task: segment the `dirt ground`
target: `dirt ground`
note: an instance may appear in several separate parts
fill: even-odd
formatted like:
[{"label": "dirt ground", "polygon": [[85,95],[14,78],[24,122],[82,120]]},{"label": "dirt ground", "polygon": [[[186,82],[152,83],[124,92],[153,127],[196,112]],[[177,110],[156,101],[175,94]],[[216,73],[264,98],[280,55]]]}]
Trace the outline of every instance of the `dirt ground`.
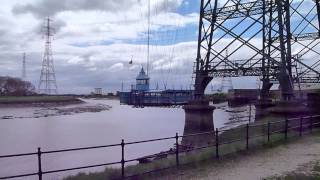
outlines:
[{"label": "dirt ground", "polygon": [[267,178],[267,177],[283,175],[289,172],[294,172],[298,170],[300,171],[304,169],[308,170],[308,166],[312,163],[320,161],[320,135],[308,135],[306,136],[285,144],[274,147],[243,154],[235,156],[235,158],[227,158],[213,165],[208,164],[195,168],[188,168],[175,173],[171,173],[159,179],[193,179],[208,180],[206,179],[215,180],[258,180]]}]

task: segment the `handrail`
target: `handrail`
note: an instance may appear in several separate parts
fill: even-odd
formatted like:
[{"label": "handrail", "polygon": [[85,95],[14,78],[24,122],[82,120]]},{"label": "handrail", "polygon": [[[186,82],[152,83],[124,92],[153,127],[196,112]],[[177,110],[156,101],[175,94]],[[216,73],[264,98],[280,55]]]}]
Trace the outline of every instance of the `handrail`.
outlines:
[{"label": "handrail", "polygon": [[34,152],[36,153],[28,153],[16,154],[4,155],[0,156],[0,159],[3,158],[17,157],[22,156],[28,156],[35,155],[38,153]]},{"label": "handrail", "polygon": [[58,153],[61,152],[76,151],[82,150],[95,149],[104,148],[118,146],[122,145],[120,144],[112,144],[110,145],[94,146],[85,147],[81,148],[75,148],[65,149],[59,150],[43,151],[42,154]]},{"label": "handrail", "polygon": [[[0,159],[5,158],[19,157],[30,156],[37,156],[38,166],[39,171],[30,173],[1,177],[0,179],[8,179],[31,176],[38,176],[40,180],[42,180],[42,175],[67,171],[104,166],[119,164],[121,164],[121,168],[122,172],[121,178],[132,177],[137,175],[125,176],[125,163],[131,162],[138,161],[144,158],[155,158],[161,155],[176,155],[176,166],[179,166],[179,154],[188,152],[212,147],[216,149],[216,157],[219,158],[219,146],[244,141],[246,140],[246,148],[249,149],[249,140],[255,138],[267,136],[268,138],[268,143],[270,140],[270,135],[284,133],[287,140],[288,131],[293,130],[299,131],[299,136],[301,136],[305,133],[303,129],[310,128],[310,132],[312,132],[312,129],[320,125],[319,115],[308,115],[310,116],[299,117],[263,123],[251,124],[249,123],[244,126],[240,126],[232,129],[226,130],[219,130],[196,133],[184,135],[178,135],[178,133],[174,136],[144,140],[138,141],[126,142],[122,139],[121,143],[97,146],[91,146],[76,148],[69,148],[65,149],[42,151],[39,147],[37,152],[15,154],[3,155],[0,156]],[[48,154],[77,151],[94,149],[107,148],[111,147],[121,147],[122,151],[122,160],[120,161],[82,166],[60,169],[42,171],[42,163],[41,159],[42,155]],[[129,159],[125,159],[124,153],[126,145],[140,144],[143,143],[154,142],[166,140],[170,140],[171,139],[175,140],[176,148],[171,150],[151,155],[138,158]],[[178,142],[179,138],[186,138],[194,136],[199,136],[206,135],[211,134],[216,137],[212,139],[212,143],[204,146],[195,147],[184,149],[180,149]],[[234,137],[230,138],[226,138],[225,140],[221,139],[224,133],[231,130],[236,130],[243,131],[245,138]],[[257,127],[269,128],[267,130],[265,129],[260,133],[250,135],[250,130]],[[277,128],[273,128],[270,126],[278,123],[286,123],[285,124],[281,124]],[[168,169],[166,168],[162,168],[146,172],[147,173],[161,170],[162,169]],[[297,123],[289,124],[293,121],[297,121]],[[319,121],[315,121],[316,118]]]},{"label": "handrail", "polygon": [[45,174],[54,173],[59,172],[68,171],[80,169],[90,168],[104,166],[117,164],[121,163],[120,160],[119,162],[105,163],[92,165],[86,166],[81,166],[73,168],[68,168],[55,170],[45,171],[41,173]]}]

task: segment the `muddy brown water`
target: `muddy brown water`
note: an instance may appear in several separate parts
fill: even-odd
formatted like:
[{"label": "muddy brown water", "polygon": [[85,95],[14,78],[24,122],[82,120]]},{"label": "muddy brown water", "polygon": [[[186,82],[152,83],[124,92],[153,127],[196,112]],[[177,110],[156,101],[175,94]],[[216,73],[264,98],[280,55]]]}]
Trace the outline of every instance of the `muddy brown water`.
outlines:
[{"label": "muddy brown water", "polygon": [[[184,123],[184,113],[182,108],[134,108],[130,106],[120,105],[118,100],[92,100],[86,100],[86,105],[95,106],[107,105],[113,108],[99,112],[80,112],[68,114],[58,114],[51,111],[55,110],[38,107],[7,107],[0,108],[0,117],[5,117],[0,120],[0,155],[35,152],[38,146],[43,151],[90,146],[104,145],[118,143],[123,139],[127,142],[141,140],[174,136],[176,132],[183,135]],[[107,148],[52,154],[47,154],[43,156],[43,170],[45,171],[104,163],[121,160],[121,151],[119,146],[113,148]],[[238,126],[247,122],[249,111],[249,106],[245,106],[234,108],[227,107],[227,103],[215,104],[216,108],[214,111],[214,127],[219,128],[226,129]],[[37,172],[37,156],[0,159],[0,176],[8,176],[23,173]],[[126,146],[125,153],[125,158],[130,159],[156,153],[170,149],[174,144],[174,139],[170,140]],[[44,175],[44,179],[61,179],[66,176],[75,174],[81,171],[89,172],[92,171],[101,171],[104,167]],[[74,109],[74,105],[61,108],[69,108]],[[36,176],[22,179],[36,179]],[[251,119],[254,122],[254,112]]]}]

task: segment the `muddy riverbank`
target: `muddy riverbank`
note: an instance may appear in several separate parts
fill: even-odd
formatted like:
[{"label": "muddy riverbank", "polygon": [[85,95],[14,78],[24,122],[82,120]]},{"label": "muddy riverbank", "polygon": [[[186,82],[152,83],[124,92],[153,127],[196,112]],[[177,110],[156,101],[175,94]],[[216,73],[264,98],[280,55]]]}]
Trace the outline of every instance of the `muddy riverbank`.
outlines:
[{"label": "muddy riverbank", "polygon": [[88,103],[80,99],[69,100],[63,101],[33,102],[29,101],[29,102],[20,103],[0,104],[0,108],[13,108],[26,109],[26,113],[13,113],[15,112],[10,113],[0,114],[0,119],[11,119],[34,118],[47,117],[54,116],[71,115],[81,113],[91,112],[94,113],[109,110],[113,107],[105,104],[97,103]]}]

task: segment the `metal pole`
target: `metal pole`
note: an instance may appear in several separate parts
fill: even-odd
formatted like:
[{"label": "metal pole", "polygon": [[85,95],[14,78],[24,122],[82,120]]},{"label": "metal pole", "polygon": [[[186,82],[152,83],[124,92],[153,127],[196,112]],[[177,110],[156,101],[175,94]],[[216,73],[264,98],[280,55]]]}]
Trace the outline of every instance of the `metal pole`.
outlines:
[{"label": "metal pole", "polygon": [[197,52],[196,63],[196,67],[195,74],[196,72],[195,83],[195,97],[197,98],[201,98],[198,96],[202,96],[201,92],[200,92],[201,90],[199,85],[197,85],[199,80],[196,78],[199,78],[200,70],[201,52],[201,47],[202,35],[203,20],[204,14],[204,0],[201,0],[200,3],[200,13],[199,20],[198,37],[198,43]]},{"label": "metal pole", "polygon": [[310,131],[312,134],[313,126],[313,116],[311,114],[310,119]]},{"label": "metal pole", "polygon": [[147,51],[147,75],[149,75],[149,70],[150,54],[150,0],[148,0],[148,31],[147,29],[148,33],[148,38],[147,42],[148,40]]},{"label": "metal pole", "polygon": [[246,148],[248,151],[249,147],[249,124],[247,124],[246,127]]},{"label": "metal pole", "polygon": [[288,134],[288,120],[286,117],[285,122],[285,140],[287,140]]},{"label": "metal pole", "polygon": [[176,141],[176,165],[179,166],[179,146],[178,142],[179,138],[178,140],[179,137],[177,132],[175,137]]},{"label": "metal pole", "polygon": [[270,142],[270,122],[268,120],[268,126],[267,130],[268,142]]},{"label": "metal pole", "polygon": [[122,177],[123,179],[125,175],[124,170],[125,161],[124,158],[124,145],[125,147],[124,139],[122,139],[121,144],[122,153],[121,164],[121,169],[122,175],[121,173]]},{"label": "metal pole", "polygon": [[218,128],[216,128],[215,137],[216,135],[216,158],[219,158],[219,139],[218,132]]},{"label": "metal pole", "polygon": [[299,136],[302,136],[302,117],[300,117],[300,123]]},{"label": "metal pole", "polygon": [[251,108],[251,103],[249,106],[249,124],[251,121],[251,113],[252,109]]},{"label": "metal pole", "polygon": [[[291,99],[293,88],[292,82],[287,80],[291,80],[292,75],[290,70],[287,69],[287,65],[289,65],[289,63],[291,68],[291,60],[290,34],[285,35],[284,32],[285,31],[288,33],[290,33],[290,22],[288,18],[289,12],[284,12],[284,10],[288,10],[283,3],[285,2],[282,0],[275,0],[276,3],[278,15],[278,24],[279,30],[278,28],[279,38],[279,47],[281,60],[281,64],[280,71],[281,77],[285,77],[286,81],[279,82],[283,88],[281,92],[282,94],[282,99],[286,101],[290,99]],[[287,17],[283,19],[283,15],[287,16]],[[285,40],[287,40],[287,47],[286,49],[286,44]],[[286,28],[286,30],[283,29]]]},{"label": "metal pole", "polygon": [[320,5],[318,0],[315,0],[316,5],[317,9],[318,21],[318,22],[319,27],[318,32],[320,36]]},{"label": "metal pole", "polygon": [[[262,43],[262,49],[263,53],[262,62],[262,76],[263,74],[262,80],[265,85],[266,73],[265,65],[266,65],[265,61],[266,57],[265,58],[266,52],[266,13],[265,4],[265,0],[263,2],[263,13],[262,17],[263,15],[262,23],[263,21],[262,32],[263,36]],[[264,95],[263,93],[263,97],[264,99]],[[250,107],[251,109],[251,105],[250,103]],[[263,90],[265,89],[263,88],[262,88]]]},{"label": "metal pole", "polygon": [[41,149],[39,146],[37,150],[38,162],[38,174],[39,180],[42,180],[42,170],[41,155]]},{"label": "metal pole", "polygon": [[[292,35],[291,33],[290,18],[290,4],[289,0],[285,0],[284,2],[284,6],[285,20],[284,20],[286,32],[286,36],[287,52],[286,60],[287,62],[287,70],[289,73],[290,78],[292,78],[292,68],[291,63],[292,65],[291,59],[292,61],[291,44]],[[292,84],[291,82],[291,86],[293,86]],[[293,91],[293,90],[294,89],[290,90]]]}]

